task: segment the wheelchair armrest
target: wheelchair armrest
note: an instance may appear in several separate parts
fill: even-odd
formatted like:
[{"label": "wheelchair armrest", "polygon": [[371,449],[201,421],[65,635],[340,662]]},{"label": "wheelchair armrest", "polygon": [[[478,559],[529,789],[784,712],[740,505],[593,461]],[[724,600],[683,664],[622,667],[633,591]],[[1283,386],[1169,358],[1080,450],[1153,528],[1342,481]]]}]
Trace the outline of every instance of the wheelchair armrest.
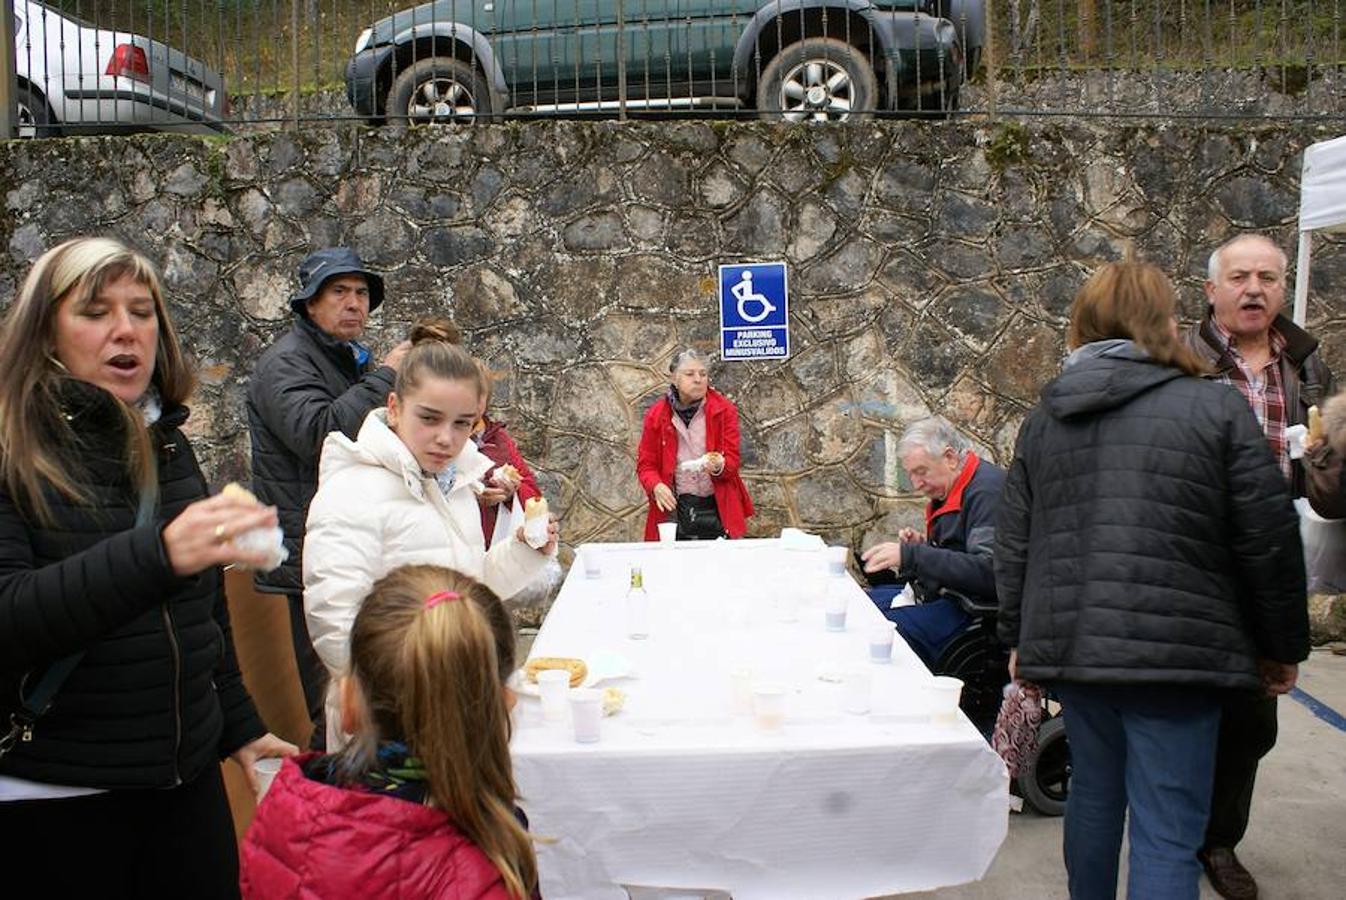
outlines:
[{"label": "wheelchair armrest", "polygon": [[988,602],[970,597],[965,594],[945,587],[940,589],[939,596],[954,600],[963,611],[969,615],[977,617],[983,617],[994,616],[998,611],[998,602]]}]

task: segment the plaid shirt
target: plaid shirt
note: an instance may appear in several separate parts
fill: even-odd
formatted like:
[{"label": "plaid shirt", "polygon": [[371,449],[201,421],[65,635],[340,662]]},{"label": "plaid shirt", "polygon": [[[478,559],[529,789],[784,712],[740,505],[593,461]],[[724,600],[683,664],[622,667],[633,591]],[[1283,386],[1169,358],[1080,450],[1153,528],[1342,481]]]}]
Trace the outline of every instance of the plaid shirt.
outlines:
[{"label": "plaid shirt", "polygon": [[1286,345],[1286,339],[1273,327],[1269,333],[1270,359],[1260,373],[1249,366],[1234,344],[1232,335],[1213,317],[1211,321],[1225,351],[1235,364],[1233,368],[1217,375],[1215,379],[1238,388],[1248,402],[1287,481],[1293,478],[1286,434],[1287,418],[1279,365],[1281,355]]}]

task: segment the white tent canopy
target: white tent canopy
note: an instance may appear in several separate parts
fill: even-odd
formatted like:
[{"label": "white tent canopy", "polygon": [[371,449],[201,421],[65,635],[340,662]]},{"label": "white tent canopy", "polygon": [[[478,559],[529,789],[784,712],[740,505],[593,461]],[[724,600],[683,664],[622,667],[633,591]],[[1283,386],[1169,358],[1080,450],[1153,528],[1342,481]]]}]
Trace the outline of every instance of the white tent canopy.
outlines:
[{"label": "white tent canopy", "polygon": [[1302,325],[1306,319],[1311,251],[1311,232],[1317,230],[1346,230],[1346,136],[1311,145],[1304,151],[1300,192],[1299,240],[1296,272],[1294,322]]}]

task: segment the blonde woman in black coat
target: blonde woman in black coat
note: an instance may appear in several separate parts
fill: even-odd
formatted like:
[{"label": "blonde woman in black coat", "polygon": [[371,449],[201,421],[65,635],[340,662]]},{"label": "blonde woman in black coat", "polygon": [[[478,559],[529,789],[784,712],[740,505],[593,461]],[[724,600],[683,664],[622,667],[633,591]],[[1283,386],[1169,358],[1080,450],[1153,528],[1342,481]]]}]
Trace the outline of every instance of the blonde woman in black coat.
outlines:
[{"label": "blonde woman in black coat", "polygon": [[181,353],[154,270],[147,260],[114,240],[83,237],[51,249],[35,262],[0,329],[0,514],[0,794],[0,832],[6,865],[5,885],[15,896],[236,897],[237,851],[218,761],[232,756],[250,777],[255,758],[295,753],[295,748],[267,733],[241,680],[232,646],[219,566],[263,562],[233,545],[232,536],[277,523],[274,509],[209,493],[182,427],[194,379]]}]

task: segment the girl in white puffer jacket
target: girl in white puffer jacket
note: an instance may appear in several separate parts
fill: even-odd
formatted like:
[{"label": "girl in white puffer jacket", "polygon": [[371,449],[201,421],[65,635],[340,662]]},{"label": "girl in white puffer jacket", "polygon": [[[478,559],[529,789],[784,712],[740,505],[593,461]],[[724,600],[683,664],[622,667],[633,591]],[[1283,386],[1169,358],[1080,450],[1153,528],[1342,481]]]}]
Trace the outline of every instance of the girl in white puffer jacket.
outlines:
[{"label": "girl in white puffer jacket", "polygon": [[334,679],[328,691],[328,751],[343,743],[336,706],[335,682],[348,668],[350,630],[358,609],[375,581],[402,565],[421,563],[449,567],[481,581],[505,599],[532,582],[556,553],[556,524],[550,523],[547,545],[536,551],[516,533],[486,549],[477,499],[471,485],[494,465],[469,439],[485,388],[478,366],[464,350],[443,340],[439,327],[429,323],[412,329],[412,347],[402,365],[386,408],[370,412],[354,442],[335,431],[325,439],[321,458],[318,489],[309,510],[303,560],[305,613],[312,643]]}]

